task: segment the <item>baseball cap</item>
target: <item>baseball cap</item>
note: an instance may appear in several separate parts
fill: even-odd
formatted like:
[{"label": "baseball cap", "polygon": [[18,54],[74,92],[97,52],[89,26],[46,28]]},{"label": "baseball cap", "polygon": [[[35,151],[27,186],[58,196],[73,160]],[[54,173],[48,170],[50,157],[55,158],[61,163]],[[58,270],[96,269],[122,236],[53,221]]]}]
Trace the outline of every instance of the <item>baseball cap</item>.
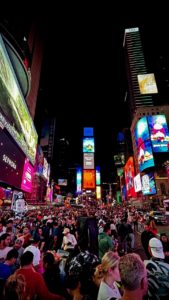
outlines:
[{"label": "baseball cap", "polygon": [[163,246],[160,240],[156,238],[152,238],[151,240],[150,238],[149,244],[149,248],[150,246],[153,257],[158,258],[164,259],[165,257],[163,250]]}]

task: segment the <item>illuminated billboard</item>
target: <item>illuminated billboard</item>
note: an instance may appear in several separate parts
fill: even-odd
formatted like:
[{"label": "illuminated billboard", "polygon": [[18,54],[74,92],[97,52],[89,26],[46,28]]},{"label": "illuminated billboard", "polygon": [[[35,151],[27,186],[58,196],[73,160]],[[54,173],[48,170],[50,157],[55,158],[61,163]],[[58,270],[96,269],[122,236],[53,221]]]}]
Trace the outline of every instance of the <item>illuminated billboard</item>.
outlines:
[{"label": "illuminated billboard", "polygon": [[151,115],[153,116],[148,116],[148,123],[149,127],[152,146],[154,152],[168,152],[169,150],[169,133],[165,115]]},{"label": "illuminated billboard", "polygon": [[58,185],[61,186],[67,186],[68,182],[67,183],[67,179],[58,179]]},{"label": "illuminated billboard", "polygon": [[147,74],[137,75],[138,79],[139,89],[140,87],[140,93],[143,94],[154,94],[158,93],[155,77],[153,73],[149,74]]},{"label": "illuminated billboard", "polygon": [[120,165],[118,166],[123,165],[125,164],[125,157],[123,153],[119,153],[119,154],[114,155],[114,160],[115,166],[116,166]]},{"label": "illuminated billboard", "polygon": [[125,173],[125,177],[127,193],[127,197],[129,198],[133,197],[133,198],[137,196],[137,195],[134,189],[134,175],[135,177],[134,166],[133,157],[130,157],[127,162],[124,168]]},{"label": "illuminated billboard", "polygon": [[138,174],[134,177],[134,186],[135,192],[138,192],[142,190],[142,186],[141,181],[140,173]]},{"label": "illuminated billboard", "polygon": [[83,141],[83,153],[86,152],[92,153],[96,151],[95,150],[94,138],[84,138]]},{"label": "illuminated billboard", "polygon": [[93,137],[94,133],[93,132],[93,127],[85,127],[84,130],[84,137]]},{"label": "illuminated billboard", "polygon": [[83,168],[86,169],[94,169],[94,153],[84,153],[83,158]]},{"label": "illuminated billboard", "polygon": [[43,168],[43,177],[44,175],[45,179],[48,179],[48,166],[49,166],[47,161],[45,157],[44,159]]},{"label": "illuminated billboard", "polygon": [[6,128],[10,134],[14,139],[22,150],[34,165],[35,160],[36,152],[37,141],[38,137],[31,117],[19,86],[11,63],[4,44],[2,39],[0,35],[0,122],[2,126]]},{"label": "illuminated billboard", "polygon": [[22,178],[21,189],[25,191],[30,193],[32,189],[32,180],[34,172],[34,168],[32,166],[29,162],[29,161],[26,157],[25,162],[23,172]]},{"label": "illuminated billboard", "polygon": [[142,191],[143,195],[151,195],[156,194],[156,188],[155,184],[154,175],[153,173],[148,173],[150,174],[146,174],[142,176]]},{"label": "illuminated billboard", "polygon": [[83,170],[83,187],[84,189],[88,189],[95,188],[95,170]]},{"label": "illuminated billboard", "polygon": [[124,169],[122,168],[117,168],[117,174],[120,178],[123,174],[124,172]]},{"label": "illuminated billboard", "polygon": [[143,117],[137,122],[135,130],[135,138],[137,149],[137,153],[139,168],[141,172],[145,169],[154,166],[154,160],[153,155],[152,148],[149,131],[146,117]]},{"label": "illuminated billboard", "polygon": [[96,185],[100,185],[101,183],[101,178],[100,171],[100,167],[97,166],[96,169]]},{"label": "illuminated billboard", "polygon": [[13,140],[9,135],[5,128],[2,130],[1,126],[0,129],[0,182],[3,182],[13,186],[20,189],[21,185],[23,169],[24,168],[25,156],[24,154]]},{"label": "illuminated billboard", "polygon": [[96,186],[96,199],[101,199],[101,187],[100,186]]}]

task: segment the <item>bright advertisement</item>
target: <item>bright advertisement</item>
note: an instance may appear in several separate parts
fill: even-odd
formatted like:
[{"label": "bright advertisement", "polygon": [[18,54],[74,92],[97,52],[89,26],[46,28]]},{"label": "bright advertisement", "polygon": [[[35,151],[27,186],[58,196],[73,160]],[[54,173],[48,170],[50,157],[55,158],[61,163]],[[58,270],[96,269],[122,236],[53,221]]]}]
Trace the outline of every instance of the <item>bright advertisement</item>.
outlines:
[{"label": "bright advertisement", "polygon": [[32,180],[34,172],[34,169],[31,164],[30,164],[28,159],[25,159],[25,162],[23,172],[21,187],[21,189],[25,191],[30,193],[32,189]]},{"label": "bright advertisement", "polygon": [[84,136],[87,137],[93,137],[94,133],[93,132],[93,127],[85,127],[84,130]]},{"label": "bright advertisement", "polygon": [[86,169],[94,169],[94,153],[84,153],[83,156],[83,168]]},{"label": "bright advertisement", "polygon": [[154,115],[152,116],[148,116],[148,122],[152,144],[153,150],[155,152],[168,152],[169,150],[169,133],[165,115]]},{"label": "bright advertisement", "polygon": [[156,188],[155,184],[154,175],[153,173],[148,173],[150,174],[146,174],[142,176],[142,191],[143,195],[151,195],[156,194]]},{"label": "bright advertisement", "polygon": [[96,186],[96,199],[101,199],[101,187],[100,186]]},{"label": "bright advertisement", "polygon": [[4,45],[4,44],[2,39],[0,35],[0,121],[3,125],[8,131],[21,148],[33,165],[35,161],[37,141],[38,137],[33,122],[22,94],[19,87],[15,74]]},{"label": "bright advertisement", "polygon": [[95,152],[95,147],[94,138],[83,138],[83,153],[86,152],[92,153]]},{"label": "bright advertisement", "polygon": [[134,199],[137,195],[137,194],[134,189],[134,178],[135,174],[134,169],[133,157],[130,157],[127,162],[124,168],[125,173],[125,177],[127,193],[127,197],[129,198],[133,197]]},{"label": "bright advertisement", "polygon": [[101,178],[100,171],[100,167],[97,166],[96,169],[96,185],[100,185],[101,183]]},{"label": "bright advertisement", "polygon": [[135,139],[137,148],[138,162],[140,170],[140,172],[141,172],[147,168],[155,166],[154,165],[154,161],[152,149],[152,145],[151,144],[149,131],[146,117],[142,117],[137,123],[135,130]]},{"label": "bright advertisement", "polygon": [[138,81],[141,95],[142,94],[154,94],[158,93],[156,82],[155,78],[154,73],[149,73],[151,74],[146,74],[138,75]]},{"label": "bright advertisement", "polygon": [[48,163],[46,159],[47,158],[44,158],[43,169],[43,176],[46,178],[44,179],[48,179]]},{"label": "bright advertisement", "polygon": [[140,173],[138,174],[134,177],[134,186],[135,192],[138,192],[142,190],[141,178]]},{"label": "bright advertisement", "polygon": [[115,166],[120,166],[125,164],[125,158],[124,153],[121,153],[114,155],[114,160]]},{"label": "bright advertisement", "polygon": [[95,188],[95,170],[83,170],[83,188],[86,189],[90,189]]},{"label": "bright advertisement", "polygon": [[80,192],[82,189],[82,169],[81,168],[77,168],[76,175],[76,180],[77,192]]}]

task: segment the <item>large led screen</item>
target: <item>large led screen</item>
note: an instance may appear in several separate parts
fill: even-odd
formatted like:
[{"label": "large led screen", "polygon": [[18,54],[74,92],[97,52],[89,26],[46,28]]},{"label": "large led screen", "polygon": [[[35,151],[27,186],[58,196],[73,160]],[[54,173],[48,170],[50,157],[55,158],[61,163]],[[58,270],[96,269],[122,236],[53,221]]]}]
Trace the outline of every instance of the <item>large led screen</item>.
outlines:
[{"label": "large led screen", "polygon": [[129,198],[133,197],[133,198],[137,196],[137,195],[134,188],[134,178],[135,174],[134,169],[133,157],[130,157],[127,162],[124,168],[125,173],[125,177],[127,193],[127,197]]},{"label": "large led screen", "polygon": [[135,192],[138,192],[142,190],[141,179],[140,173],[138,174],[134,177],[134,186]]},{"label": "large led screen", "polygon": [[23,169],[24,168],[25,156],[24,154],[15,143],[9,135],[5,128],[3,130],[0,126],[0,182],[4,182],[15,187],[20,189],[21,185]]},{"label": "large led screen", "polygon": [[100,185],[101,183],[101,179],[100,168],[98,165],[96,168],[96,185]]},{"label": "large led screen", "polygon": [[83,168],[86,169],[94,169],[94,153],[84,153],[83,156]]},{"label": "large led screen", "polygon": [[169,150],[169,133],[165,115],[154,115],[152,116],[148,116],[148,122],[152,144],[153,150],[155,152],[168,152]]},{"label": "large led screen", "polygon": [[121,166],[125,164],[125,157],[123,153],[119,153],[119,154],[114,155],[114,162],[116,166]]},{"label": "large led screen", "polygon": [[135,130],[135,138],[137,149],[137,153],[139,168],[141,172],[147,168],[155,166],[154,165],[154,160],[153,155],[152,148],[149,131],[146,117],[143,117],[137,122]]},{"label": "large led screen", "polygon": [[93,137],[93,127],[85,127],[84,130],[84,136],[87,137]]},{"label": "large led screen", "polygon": [[84,138],[83,141],[83,153],[86,152],[92,153],[96,151],[95,150],[94,138]]},{"label": "large led screen", "polygon": [[146,174],[142,176],[142,191],[143,195],[151,195],[156,194],[156,188],[155,184],[154,175],[153,173],[148,173],[150,174]]},{"label": "large led screen", "polygon": [[95,170],[83,170],[83,188],[86,189],[90,189],[95,188]]},{"label": "large led screen", "polygon": [[32,163],[34,164],[35,160],[36,152],[37,139],[38,137],[31,117],[28,110],[24,99],[18,84],[15,74],[2,39],[0,35],[0,121],[12,136]]},{"label": "large led screen", "polygon": [[26,157],[23,171],[23,173],[21,187],[21,189],[25,191],[30,193],[32,189],[32,180],[34,172],[34,169],[31,164],[30,164],[28,159]]},{"label": "large led screen", "polygon": [[142,94],[154,94],[158,93],[156,82],[155,78],[154,73],[149,73],[151,74],[144,74],[138,75],[138,81],[141,95]]}]

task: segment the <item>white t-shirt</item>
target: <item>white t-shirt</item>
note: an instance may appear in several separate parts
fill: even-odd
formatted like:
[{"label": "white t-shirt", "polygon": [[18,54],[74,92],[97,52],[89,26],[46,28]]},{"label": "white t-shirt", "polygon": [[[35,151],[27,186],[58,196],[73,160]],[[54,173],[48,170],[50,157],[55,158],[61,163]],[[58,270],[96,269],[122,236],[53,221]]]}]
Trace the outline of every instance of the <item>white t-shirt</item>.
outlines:
[{"label": "white t-shirt", "polygon": [[99,289],[97,300],[110,300],[112,298],[121,299],[121,296],[118,288],[117,287],[115,282],[114,284],[114,288],[109,287],[104,281],[101,281],[101,283]]},{"label": "white t-shirt", "polygon": [[31,246],[26,247],[24,251],[24,254],[27,250],[28,251],[32,252],[34,257],[33,258],[33,266],[35,266],[39,265],[40,261],[40,252],[39,248],[35,247],[37,246],[29,245]]}]

